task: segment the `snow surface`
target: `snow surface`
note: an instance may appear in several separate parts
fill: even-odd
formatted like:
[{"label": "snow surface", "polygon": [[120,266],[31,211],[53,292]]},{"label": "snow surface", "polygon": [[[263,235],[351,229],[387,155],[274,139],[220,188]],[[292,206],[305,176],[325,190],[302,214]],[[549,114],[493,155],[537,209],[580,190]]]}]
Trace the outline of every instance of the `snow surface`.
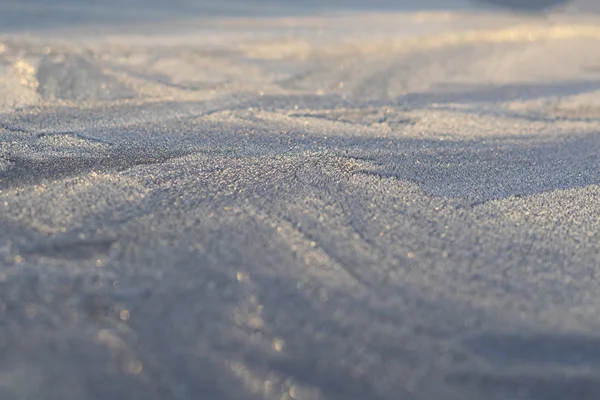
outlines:
[{"label": "snow surface", "polygon": [[1,18],[0,39],[0,399],[31,400],[302,399],[457,399],[598,399],[600,385],[600,15],[576,13],[522,16],[431,2],[426,12],[397,6],[370,12],[352,7],[326,8],[278,3],[260,8],[257,3],[195,2],[181,0],[170,8],[156,1],[132,17],[143,2],[117,2],[96,6],[75,2],[0,2]]}]

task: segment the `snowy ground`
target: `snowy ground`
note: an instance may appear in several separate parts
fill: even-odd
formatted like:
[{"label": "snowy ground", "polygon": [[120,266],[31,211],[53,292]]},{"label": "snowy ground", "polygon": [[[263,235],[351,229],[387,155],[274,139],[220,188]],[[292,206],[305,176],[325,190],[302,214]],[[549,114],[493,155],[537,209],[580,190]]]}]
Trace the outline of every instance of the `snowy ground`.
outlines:
[{"label": "snowy ground", "polygon": [[519,16],[468,8],[466,2],[423,2],[424,12],[381,0],[381,12],[360,11],[350,0],[341,8],[279,3],[259,7],[250,3],[181,1],[172,9],[159,2],[107,2],[95,9],[74,1],[38,2],[0,1],[0,127],[0,399],[31,400],[302,399],[386,400],[391,399],[507,400],[598,399],[600,382],[600,15],[573,12],[546,16]]}]

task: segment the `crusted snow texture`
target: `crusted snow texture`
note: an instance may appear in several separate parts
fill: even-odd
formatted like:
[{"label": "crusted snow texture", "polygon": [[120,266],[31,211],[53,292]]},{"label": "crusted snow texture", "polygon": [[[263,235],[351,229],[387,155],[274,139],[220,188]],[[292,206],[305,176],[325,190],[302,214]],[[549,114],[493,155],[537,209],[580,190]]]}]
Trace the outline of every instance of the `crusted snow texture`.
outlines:
[{"label": "crusted snow texture", "polygon": [[7,22],[0,42],[0,399],[30,400],[303,399],[383,400],[392,399],[501,400],[597,399],[600,388],[600,19],[592,14],[514,15],[492,11],[465,12],[466,3],[418,12],[396,3],[383,14],[348,8],[324,11],[317,5],[271,4],[268,19],[253,2],[236,2],[239,14],[212,16],[209,2],[176,2],[185,18],[134,2],[100,7],[65,1],[52,7],[40,1],[49,19],[37,22],[20,2],[0,2],[0,13]]}]

